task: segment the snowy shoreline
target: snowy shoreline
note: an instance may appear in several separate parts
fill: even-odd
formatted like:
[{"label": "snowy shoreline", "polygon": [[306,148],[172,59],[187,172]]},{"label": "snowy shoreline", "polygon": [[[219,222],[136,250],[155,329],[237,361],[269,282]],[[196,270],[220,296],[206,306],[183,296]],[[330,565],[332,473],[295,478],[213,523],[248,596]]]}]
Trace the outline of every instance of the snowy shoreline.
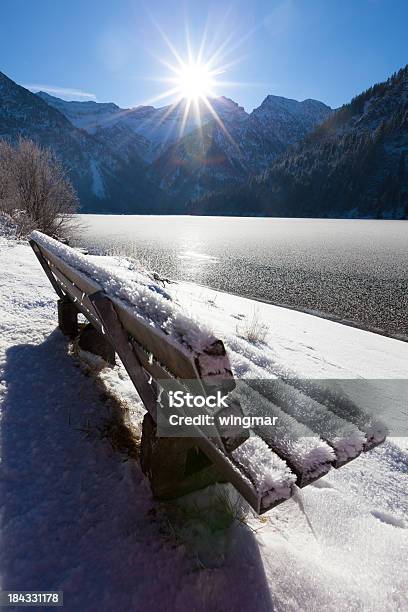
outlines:
[{"label": "snowy shoreline", "polygon": [[[248,527],[236,524],[215,539],[207,535],[195,542],[196,553],[206,561],[198,570],[191,561],[191,552],[185,542],[174,545],[160,533],[161,521],[153,517],[159,512],[136,462],[112,450],[109,440],[95,435],[108,409],[92,376],[86,376],[74,357],[67,353],[67,343],[56,329],[56,297],[29,246],[0,238],[0,262],[4,271],[0,280],[1,337],[0,350],[1,381],[0,386],[2,477],[1,483],[2,527],[1,573],[3,589],[46,588],[63,591],[66,610],[94,610],[96,600],[100,610],[136,608],[142,602],[145,610],[157,609],[157,598],[165,597],[167,609],[280,610],[284,612],[345,609],[375,611],[405,610],[408,604],[405,584],[407,565],[404,549],[408,543],[406,474],[408,470],[408,454],[404,446],[391,440],[301,491],[302,511],[297,501],[291,499],[261,518],[247,517]],[[174,283],[164,288],[183,308],[211,326],[212,332],[224,339],[238,377],[285,373],[309,378],[404,379],[408,368],[408,344],[302,313],[184,283]],[[143,409],[121,366],[105,368],[97,375],[110,394],[129,406],[135,429],[143,416]],[[242,328],[254,313],[269,327],[267,341],[253,344],[245,339]],[[128,259],[95,256],[88,258],[131,278],[135,271]],[[211,553],[202,542],[208,537],[211,541]]]},{"label": "snowy shoreline", "polygon": [[[221,289],[216,289],[209,286],[198,283],[194,283],[190,281],[183,281],[185,284],[195,286],[201,287],[204,289],[213,290],[219,293],[224,293],[228,295],[233,295],[237,297],[243,297],[250,300],[298,312],[314,316],[347,326],[366,331],[408,343],[408,336],[404,334],[393,333],[378,327],[366,325],[352,320],[343,318],[339,316],[322,311],[304,308],[257,297],[253,295],[242,295],[232,291],[225,291]],[[177,283],[181,281],[173,281]]]}]

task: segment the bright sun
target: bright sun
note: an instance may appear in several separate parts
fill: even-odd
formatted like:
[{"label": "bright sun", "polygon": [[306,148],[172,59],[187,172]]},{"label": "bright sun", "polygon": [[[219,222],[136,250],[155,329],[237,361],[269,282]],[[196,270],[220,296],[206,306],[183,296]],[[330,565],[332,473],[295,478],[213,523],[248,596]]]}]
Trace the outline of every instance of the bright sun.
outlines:
[{"label": "bright sun", "polygon": [[183,64],[177,72],[175,82],[181,96],[189,101],[195,101],[206,98],[212,94],[212,89],[215,84],[214,73],[204,64],[197,62],[192,62],[187,64]]},{"label": "bright sun", "polygon": [[157,58],[168,71],[168,76],[157,79],[162,82],[168,83],[170,87],[145,103],[150,105],[165,99],[171,99],[171,103],[164,108],[160,123],[165,121],[182,113],[182,119],[180,123],[180,136],[184,133],[186,126],[198,126],[200,133],[205,121],[211,116],[231,141],[235,144],[218,112],[226,100],[220,96],[219,91],[221,87],[239,84],[229,81],[221,81],[220,77],[232,66],[236,64],[237,59],[226,63],[226,57],[238,47],[236,42],[228,49],[232,38],[227,38],[217,45],[213,40],[207,41],[207,26],[204,30],[201,42],[194,50],[191,44],[188,25],[186,23],[186,53],[184,57],[177,50],[158,23],[155,24],[172,55],[172,59]]}]

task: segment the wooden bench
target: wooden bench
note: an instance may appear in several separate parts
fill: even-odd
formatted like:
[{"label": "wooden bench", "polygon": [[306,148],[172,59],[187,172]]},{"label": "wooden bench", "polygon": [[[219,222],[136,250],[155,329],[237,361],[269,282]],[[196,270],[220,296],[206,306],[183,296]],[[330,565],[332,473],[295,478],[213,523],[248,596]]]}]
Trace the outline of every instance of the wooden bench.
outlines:
[{"label": "wooden bench", "polygon": [[[153,494],[160,499],[176,497],[216,482],[231,482],[257,513],[262,513],[291,497],[295,485],[304,486],[326,474],[333,467],[338,467],[384,439],[381,433],[371,440],[372,429],[363,427],[351,424],[344,435],[355,439],[355,449],[346,452],[338,436],[325,435],[322,423],[337,421],[343,426],[344,420],[335,410],[306,395],[301,388],[290,387],[279,392],[261,388],[247,388],[238,394],[231,366],[222,340],[210,336],[197,348],[160,325],[160,316],[155,320],[149,319],[145,304],[149,302],[149,290],[153,295],[160,289],[153,283],[143,288],[143,294],[121,291],[121,278],[92,262],[87,256],[38,232],[33,232],[30,237],[30,245],[58,296],[58,320],[61,331],[72,339],[79,335],[78,313],[82,313],[90,324],[87,331],[88,351],[93,347],[109,361],[114,363],[115,353],[119,356],[147,411],[143,422],[141,448],[141,468],[149,478]],[[183,389],[185,381],[196,381],[204,396],[221,389],[231,399],[227,413],[236,414],[251,413],[276,415],[281,425],[275,430],[256,427],[249,438],[247,428],[233,433],[218,427],[213,428],[211,437],[197,425],[193,436],[184,438],[157,436],[157,422],[163,381],[170,381]],[[308,426],[304,410],[312,411],[316,432]]]}]

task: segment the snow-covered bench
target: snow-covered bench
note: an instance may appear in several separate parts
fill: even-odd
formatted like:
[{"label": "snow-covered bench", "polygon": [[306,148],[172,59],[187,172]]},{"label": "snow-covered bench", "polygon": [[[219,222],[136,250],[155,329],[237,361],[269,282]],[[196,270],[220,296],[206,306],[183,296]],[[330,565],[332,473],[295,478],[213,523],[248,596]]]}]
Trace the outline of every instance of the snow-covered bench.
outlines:
[{"label": "snow-covered bench", "polygon": [[[141,467],[149,477],[153,493],[161,499],[175,497],[217,481],[231,483],[259,514],[291,497],[295,485],[304,486],[326,474],[333,467],[339,467],[384,440],[384,431],[358,414],[356,419],[345,420],[332,405],[328,406],[290,385],[283,384],[278,388],[243,388],[235,399],[236,383],[223,342],[183,311],[154,279],[138,271],[127,277],[98,264],[91,258],[39,232],[32,232],[29,242],[58,296],[58,319],[61,330],[73,339],[78,333],[78,312],[83,314],[94,329],[94,343],[106,348],[105,354],[114,359],[115,352],[119,356],[147,410],[143,424],[141,448]],[[245,414],[272,414],[278,417],[279,426],[275,428],[255,427],[248,438],[247,429],[232,433],[216,427],[211,436],[197,426],[194,438],[161,437],[157,435],[158,400],[164,381],[176,382],[182,389],[184,382],[195,380],[204,395],[220,389],[232,399],[226,413],[237,414],[244,408]]]}]

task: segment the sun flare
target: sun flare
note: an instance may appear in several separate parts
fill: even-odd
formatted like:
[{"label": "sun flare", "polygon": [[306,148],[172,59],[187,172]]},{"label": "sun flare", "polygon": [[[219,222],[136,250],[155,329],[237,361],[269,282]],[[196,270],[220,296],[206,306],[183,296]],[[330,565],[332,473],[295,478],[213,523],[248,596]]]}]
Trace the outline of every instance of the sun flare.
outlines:
[{"label": "sun flare", "polygon": [[189,101],[198,101],[196,100],[207,98],[212,95],[212,89],[216,83],[213,74],[206,65],[199,62],[192,62],[187,64],[183,64],[178,71],[175,82],[179,89],[180,96]]},{"label": "sun flare", "polygon": [[219,112],[226,100],[219,93],[226,86],[240,85],[241,83],[220,80],[228,69],[238,63],[239,59],[232,59],[227,62],[227,56],[237,49],[238,43],[231,44],[232,39],[229,35],[219,44],[207,40],[207,27],[204,31],[201,42],[194,49],[190,40],[189,29],[186,24],[186,46],[185,55],[179,52],[156,21],[155,24],[171,54],[173,58],[165,58],[157,57],[158,61],[168,70],[168,76],[156,79],[168,84],[169,88],[144,103],[150,105],[167,98],[171,101],[160,120],[160,125],[181,111],[182,117],[180,124],[180,135],[182,135],[187,126],[196,125],[200,131],[209,117],[216,122],[230,140],[235,144]]}]

